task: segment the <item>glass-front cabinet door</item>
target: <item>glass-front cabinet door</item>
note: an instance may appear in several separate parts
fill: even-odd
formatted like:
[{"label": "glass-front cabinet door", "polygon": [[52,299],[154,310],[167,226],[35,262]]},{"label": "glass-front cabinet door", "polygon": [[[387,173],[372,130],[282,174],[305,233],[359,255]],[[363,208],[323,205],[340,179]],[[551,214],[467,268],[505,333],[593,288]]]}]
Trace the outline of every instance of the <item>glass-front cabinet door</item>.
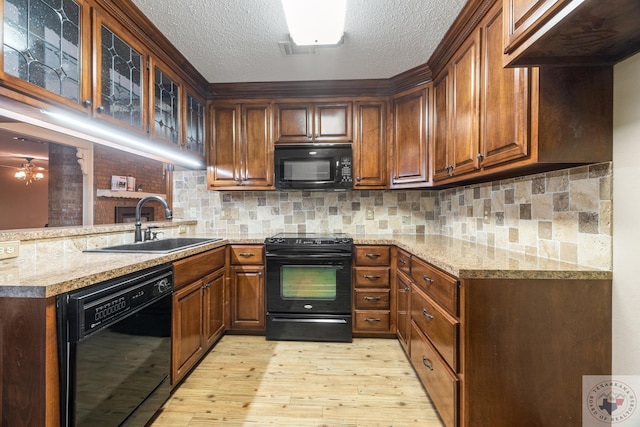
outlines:
[{"label": "glass-front cabinet door", "polygon": [[185,107],[186,118],[185,122],[186,128],[186,149],[190,152],[203,157],[205,153],[205,104],[203,100],[193,95],[187,91],[186,100],[186,109]]},{"label": "glass-front cabinet door", "polygon": [[180,122],[181,86],[178,82],[177,77],[168,71],[168,67],[161,67],[157,62],[152,60],[149,67],[151,73],[150,78],[151,82],[150,89],[151,98],[150,113],[150,133],[152,137],[168,141],[177,146],[182,145],[182,139],[180,127]]},{"label": "glass-front cabinet door", "polygon": [[94,84],[94,106],[95,116],[119,125],[125,124],[134,129],[146,132],[146,111],[144,105],[145,87],[146,53],[142,45],[135,40],[129,33],[123,30],[117,31],[107,23],[97,11],[94,16],[94,61],[95,71],[94,75],[97,80]]},{"label": "glass-front cabinet door", "polygon": [[89,97],[90,89],[88,74],[90,48],[89,7],[81,0],[3,0],[3,34],[2,79],[11,86],[21,91],[25,91],[42,99],[51,99],[66,105],[79,106]]}]

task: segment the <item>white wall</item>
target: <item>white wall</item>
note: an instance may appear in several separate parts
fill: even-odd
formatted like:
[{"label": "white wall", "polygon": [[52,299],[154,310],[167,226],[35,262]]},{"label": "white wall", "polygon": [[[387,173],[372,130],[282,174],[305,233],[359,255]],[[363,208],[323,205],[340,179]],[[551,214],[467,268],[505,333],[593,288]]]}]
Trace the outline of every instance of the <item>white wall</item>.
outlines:
[{"label": "white wall", "polygon": [[616,65],[614,69],[614,138],[613,161],[613,332],[613,374],[640,375],[640,139],[640,53],[636,55]]}]

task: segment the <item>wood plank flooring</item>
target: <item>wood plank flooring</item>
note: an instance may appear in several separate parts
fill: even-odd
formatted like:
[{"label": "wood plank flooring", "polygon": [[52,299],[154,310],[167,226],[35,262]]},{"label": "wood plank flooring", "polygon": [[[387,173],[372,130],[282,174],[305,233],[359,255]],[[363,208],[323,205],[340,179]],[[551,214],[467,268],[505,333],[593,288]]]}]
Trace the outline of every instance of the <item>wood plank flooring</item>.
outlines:
[{"label": "wood plank flooring", "polygon": [[201,426],[318,426],[345,427],[403,426],[443,427],[442,423],[397,341],[392,339],[354,339],[354,343],[333,343],[266,341],[264,337],[226,335],[203,360],[197,368],[175,392],[151,425],[154,427]]}]

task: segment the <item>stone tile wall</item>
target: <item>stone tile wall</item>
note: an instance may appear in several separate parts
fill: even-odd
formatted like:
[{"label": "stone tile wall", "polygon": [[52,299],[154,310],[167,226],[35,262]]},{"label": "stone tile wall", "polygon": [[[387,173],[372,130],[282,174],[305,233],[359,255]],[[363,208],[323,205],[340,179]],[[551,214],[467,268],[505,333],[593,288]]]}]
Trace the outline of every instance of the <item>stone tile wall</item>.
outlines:
[{"label": "stone tile wall", "polygon": [[[198,219],[197,231],[207,233],[238,233],[242,234],[313,231],[345,232],[352,234],[439,234],[528,254],[607,269],[611,268],[612,229],[611,163],[605,163],[437,191],[418,190],[394,191],[309,192],[241,191],[207,191],[205,171],[175,171],[174,176],[174,214],[175,218]],[[373,209],[374,219],[366,219],[367,208]]]}]

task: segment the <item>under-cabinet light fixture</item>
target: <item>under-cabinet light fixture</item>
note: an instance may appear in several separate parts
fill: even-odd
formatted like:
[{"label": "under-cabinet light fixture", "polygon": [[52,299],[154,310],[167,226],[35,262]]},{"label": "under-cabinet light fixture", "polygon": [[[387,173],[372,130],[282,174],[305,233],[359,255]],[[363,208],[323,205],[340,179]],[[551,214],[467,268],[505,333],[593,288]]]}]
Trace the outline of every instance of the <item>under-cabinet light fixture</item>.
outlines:
[{"label": "under-cabinet light fixture", "polygon": [[155,143],[120,132],[97,125],[88,120],[84,120],[76,118],[67,113],[59,113],[42,109],[41,112],[46,115],[71,126],[75,129],[84,131],[91,135],[100,137],[108,141],[113,141],[123,146],[163,158],[168,163],[174,162],[183,166],[199,169],[203,167],[202,162],[196,158],[168,149],[162,147]]},{"label": "under-cabinet light fixture", "polygon": [[344,31],[346,4],[346,0],[282,0],[282,4],[284,9],[290,35],[296,45],[302,46],[315,45],[336,45],[342,42]]}]

